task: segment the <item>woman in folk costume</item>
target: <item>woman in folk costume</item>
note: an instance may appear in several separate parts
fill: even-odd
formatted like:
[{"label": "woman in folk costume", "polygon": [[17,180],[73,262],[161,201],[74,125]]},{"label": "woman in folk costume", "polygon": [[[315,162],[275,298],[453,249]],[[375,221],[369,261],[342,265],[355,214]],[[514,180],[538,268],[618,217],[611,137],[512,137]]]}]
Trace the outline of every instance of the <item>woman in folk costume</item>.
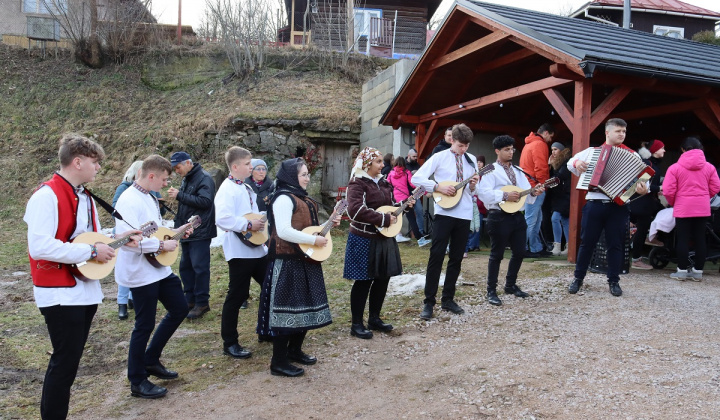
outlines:
[{"label": "woman in folk costume", "polygon": [[[321,264],[307,258],[297,244],[323,246],[328,243],[325,237],[303,233],[303,228],[318,224],[318,203],[309,196],[306,190],[310,181],[310,175],[304,160],[299,157],[283,161],[276,178],[276,189],[270,197],[268,209],[268,219],[270,224],[269,257],[270,261],[261,292],[257,331],[259,335],[273,335],[273,355],[271,361],[271,374],[278,376],[301,376],[305,371],[289,362],[293,361],[305,365],[315,364],[317,359],[304,353],[302,347],[307,331],[325,326],[332,323]],[[335,221],[335,225],[339,225],[339,216]]]},{"label": "woman in folk costume", "polygon": [[[352,318],[351,335],[364,339],[372,339],[373,333],[365,328],[363,321],[365,302],[369,299],[369,309],[368,328],[386,332],[392,330],[392,325],[384,323],[380,318],[380,314],[387,290],[390,277],[401,274],[402,269],[399,251],[395,238],[382,236],[375,226],[388,227],[398,220],[393,214],[377,212],[376,208],[389,205],[398,206],[393,197],[393,187],[382,177],[383,157],[377,149],[367,147],[360,152],[355,162],[347,189],[348,211],[351,221],[346,248],[344,278],[355,281],[351,291],[351,310]],[[409,197],[409,204],[414,204],[415,200]]]}]

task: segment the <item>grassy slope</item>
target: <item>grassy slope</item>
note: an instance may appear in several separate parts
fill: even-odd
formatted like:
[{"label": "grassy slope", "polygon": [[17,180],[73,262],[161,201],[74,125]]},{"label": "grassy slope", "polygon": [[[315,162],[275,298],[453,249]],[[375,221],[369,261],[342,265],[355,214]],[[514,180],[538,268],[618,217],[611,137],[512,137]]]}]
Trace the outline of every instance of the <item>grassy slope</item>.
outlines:
[{"label": "grassy slope", "polygon": [[[0,155],[0,197],[4,198],[0,211],[0,242],[13,242],[24,227],[20,221],[25,203],[35,185],[49,176],[56,168],[57,141],[63,132],[74,131],[95,136],[105,149],[108,157],[92,187],[104,197],[111,197],[127,166],[135,160],[153,153],[166,155],[189,144],[197,143],[205,131],[222,128],[234,117],[305,119],[317,119],[327,125],[354,125],[360,110],[361,86],[337,76],[309,72],[282,77],[267,77],[240,96],[237,92],[238,83],[234,82],[224,86],[220,81],[213,81],[171,91],[152,90],[141,83],[139,66],[108,67],[100,70],[90,70],[65,58],[41,60],[28,55],[26,51],[0,46],[0,139],[3,149]],[[24,247],[0,249],[0,267],[22,264],[24,258],[14,258]],[[200,161],[221,163],[221,156],[199,156]]]}]

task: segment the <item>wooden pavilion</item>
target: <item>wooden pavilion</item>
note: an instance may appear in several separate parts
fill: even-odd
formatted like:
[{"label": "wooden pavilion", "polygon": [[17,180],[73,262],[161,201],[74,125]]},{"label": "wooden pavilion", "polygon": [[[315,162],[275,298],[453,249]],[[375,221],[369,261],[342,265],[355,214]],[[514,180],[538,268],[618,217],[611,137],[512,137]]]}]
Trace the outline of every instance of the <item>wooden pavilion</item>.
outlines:
[{"label": "wooden pavilion", "polygon": [[[677,148],[681,140],[689,134],[699,135],[704,141],[708,158],[720,164],[720,75],[720,47],[610,26],[599,23],[474,1],[457,0],[421,58],[381,119],[383,125],[411,127],[415,132],[415,145],[421,158],[426,157],[441,138],[445,128],[461,121],[476,131],[512,135],[522,148],[521,139],[544,122],[554,123],[560,137],[572,138],[573,153],[604,142],[604,121],[617,116],[629,122],[627,146],[637,148],[641,141],[659,138],[670,148]],[[579,219],[585,195],[572,189],[569,261],[575,261],[579,235]]]}]

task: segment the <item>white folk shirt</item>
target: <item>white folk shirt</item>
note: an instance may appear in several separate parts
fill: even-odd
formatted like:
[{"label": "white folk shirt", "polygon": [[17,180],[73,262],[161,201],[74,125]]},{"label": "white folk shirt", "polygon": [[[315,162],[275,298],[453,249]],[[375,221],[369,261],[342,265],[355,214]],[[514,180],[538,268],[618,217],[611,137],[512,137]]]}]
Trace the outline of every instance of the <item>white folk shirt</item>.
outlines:
[{"label": "white folk shirt", "polygon": [[[58,227],[58,198],[49,186],[43,186],[32,195],[28,202],[23,220],[28,224],[28,249],[31,256],[35,259],[42,259],[67,264],[74,264],[86,261],[91,258],[91,247],[86,244],[75,244],[68,242],[63,242],[55,238]],[[65,306],[81,306],[99,304],[104,298],[99,280],[82,281],[76,278],[76,285],[72,287],[54,287],[50,288],[33,286],[34,297],[37,307],[41,308],[58,305]],[[78,194],[77,227],[71,236],[71,240],[82,233],[93,230],[87,227],[89,223],[87,210],[89,197],[85,194]],[[98,220],[97,211],[95,211],[95,219]]]},{"label": "white folk shirt", "polygon": [[[432,192],[437,183],[445,181],[456,181],[457,175],[455,154],[449,149],[435,154],[422,165],[412,177],[412,184],[418,186],[423,186],[428,192]],[[468,183],[463,191],[461,199],[457,205],[451,209],[444,209],[438,205],[434,205],[435,214],[467,220],[472,220],[473,216],[473,207],[475,204],[472,196],[476,195],[476,192],[471,192]],[[473,163],[472,166],[464,156],[460,156],[463,163],[463,180],[469,178],[474,175],[477,170],[477,161],[475,157],[468,153],[468,155]],[[434,181],[429,178],[433,177]]]},{"label": "white folk shirt", "polygon": [[226,261],[237,258],[261,258],[267,254],[267,249],[266,245],[251,247],[244,244],[234,232],[242,232],[247,230],[248,220],[243,216],[249,213],[259,213],[257,205],[257,194],[246,184],[240,185],[229,179],[225,179],[216,193],[214,201],[215,209],[215,220],[217,227],[226,232],[223,238],[223,250]]},{"label": "white folk shirt", "polygon": [[[275,199],[272,207],[273,211],[276,232],[280,238],[288,242],[303,244],[314,245],[316,236],[298,231],[292,227],[291,222],[293,211],[293,201],[288,195],[284,194]],[[300,202],[299,205],[306,205]]]},{"label": "white folk shirt", "polygon": [[[172,274],[172,270],[170,266],[158,268],[151,265],[143,253],[149,253],[158,251],[160,243],[159,239],[152,237],[148,238],[144,237],[137,248],[123,247],[117,252],[117,260],[115,270],[115,279],[118,284],[128,287],[141,287],[161,280]],[[126,221],[115,219],[116,225],[116,235],[120,236],[125,232],[136,228],[150,221],[155,221],[158,226],[162,226],[162,220],[156,198],[150,194],[143,193],[132,185],[120,196],[115,208]]]},{"label": "white folk shirt", "polygon": [[[575,168],[575,162],[580,161],[588,162],[588,160],[591,155],[591,153],[595,147],[590,147],[578,153],[574,156],[567,162],[567,166],[570,171],[577,176],[580,176],[582,173]],[[588,191],[585,197],[587,201],[588,200],[611,200],[608,196],[602,192],[598,190],[599,191]],[[649,190],[649,182],[650,181],[646,182],[646,186]],[[640,156],[636,153],[635,153],[638,157]]]},{"label": "white folk shirt", "polygon": [[[503,200],[504,192],[499,188],[509,185],[513,185],[504,168],[497,162],[493,163],[494,170],[484,175],[477,186],[477,190],[478,196],[488,210],[500,210],[499,204]],[[530,189],[531,186],[526,176],[514,166],[510,167],[514,172],[517,184],[516,186],[524,190]],[[526,204],[533,204],[537,198],[528,193],[526,201],[520,211],[524,210]]]}]

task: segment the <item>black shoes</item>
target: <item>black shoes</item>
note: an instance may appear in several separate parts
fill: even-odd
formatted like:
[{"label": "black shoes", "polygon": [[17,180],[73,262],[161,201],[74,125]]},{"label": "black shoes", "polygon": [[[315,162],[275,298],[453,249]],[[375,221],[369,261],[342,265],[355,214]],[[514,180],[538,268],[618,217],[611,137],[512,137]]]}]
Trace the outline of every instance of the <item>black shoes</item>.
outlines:
[{"label": "black shoes", "polygon": [[521,290],[517,285],[514,285],[510,287],[505,287],[504,290],[505,294],[509,295],[513,295],[517,297],[524,298],[526,298],[530,296],[529,294]]},{"label": "black shoes", "polygon": [[127,302],[128,309],[134,309],[134,304],[133,299],[128,299],[128,304]]},{"label": "black shoes", "polygon": [[373,337],[373,333],[365,328],[365,326],[361,323],[352,323],[350,331],[351,335],[362,339],[370,339]]},{"label": "black shoes", "polygon": [[223,353],[237,359],[246,359],[251,357],[252,353],[244,348],[238,344],[234,344],[223,348]]},{"label": "black shoes", "polygon": [[575,278],[568,288],[568,292],[571,294],[575,294],[579,291],[583,284],[583,280],[581,279]]},{"label": "black shoes", "polygon": [[156,385],[149,381],[150,380],[145,379],[138,385],[131,385],[131,394],[133,397],[137,397],[149,399],[154,399],[162,397],[167,394],[167,389],[163,387]]},{"label": "black shoes", "polygon": [[159,362],[157,364],[144,367],[148,375],[152,375],[160,379],[174,379],[178,377],[178,373],[167,369]]},{"label": "black shoes", "polygon": [[618,282],[612,282],[610,283],[609,284],[609,290],[612,295],[618,297],[622,295],[622,290],[620,287]]},{"label": "black shoes", "polygon": [[258,334],[258,343],[267,342],[273,342],[273,336],[269,335],[266,335]]},{"label": "black shoes", "polygon": [[270,371],[273,376],[278,376],[295,377],[300,376],[304,374],[304,369],[300,368],[289,363],[275,365],[271,363]]},{"label": "black shoes", "polygon": [[449,300],[449,301],[442,302],[441,307],[444,310],[450,311],[454,314],[463,314],[464,310],[453,300]]},{"label": "black shoes", "polygon": [[186,318],[192,320],[197,319],[201,317],[206,313],[210,311],[210,309],[208,305],[202,306],[195,305],[189,312]]},{"label": "black shoes", "polygon": [[119,320],[124,320],[128,318],[128,305],[126,304],[118,304],[118,316]]},{"label": "black shoes", "polygon": [[502,302],[497,295],[496,291],[495,290],[491,290],[487,292],[487,300],[491,305],[498,306],[502,305]]},{"label": "black shoes", "polygon": [[369,330],[375,330],[384,332],[388,332],[393,330],[393,325],[386,323],[385,324],[379,316],[374,317],[369,317],[367,325]]},{"label": "black shoes", "polygon": [[433,314],[433,305],[428,303],[425,303],[422,311],[420,314],[420,318],[424,320],[429,320],[432,318]]},{"label": "black shoes", "polygon": [[241,304],[240,309],[247,309],[248,307],[248,301],[246,300]]},{"label": "black shoes", "polygon": [[305,353],[301,350],[290,350],[287,356],[289,360],[305,365],[313,365],[317,362],[317,358],[316,358]]}]

